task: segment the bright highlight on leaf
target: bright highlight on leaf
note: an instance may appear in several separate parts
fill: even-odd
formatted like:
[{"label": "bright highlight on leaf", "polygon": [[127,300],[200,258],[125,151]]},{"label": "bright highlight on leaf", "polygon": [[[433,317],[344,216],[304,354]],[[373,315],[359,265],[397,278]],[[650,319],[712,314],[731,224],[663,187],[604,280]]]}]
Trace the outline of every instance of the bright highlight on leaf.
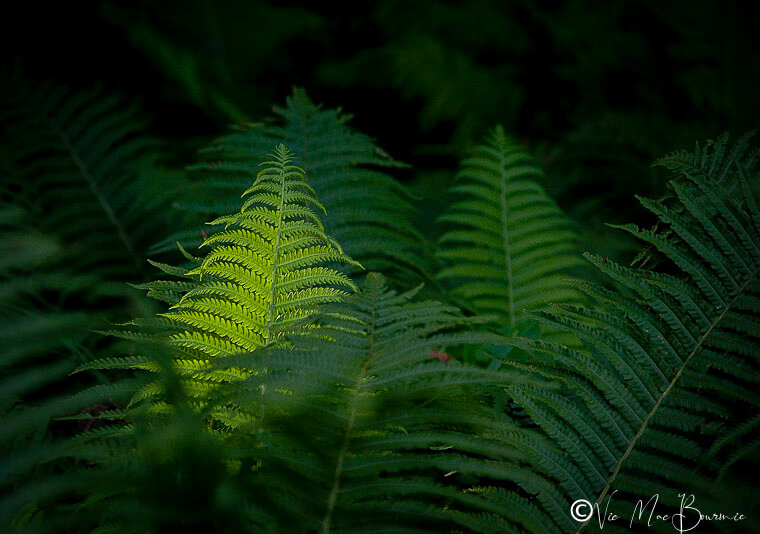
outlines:
[{"label": "bright highlight on leaf", "polygon": [[224,229],[206,240],[202,246],[211,250],[197,267],[186,272],[184,276],[198,280],[198,285],[184,294],[165,316],[172,321],[188,325],[191,329],[172,335],[172,342],[180,346],[199,351],[213,357],[247,351],[275,342],[285,333],[299,328],[318,305],[339,300],[356,287],[346,275],[324,265],[332,262],[359,265],[344,254],[338,243],[326,235],[317,210],[325,210],[316,199],[313,188],[305,182],[303,169],[292,165],[292,152],[280,143],[251,187],[242,194],[245,200],[239,213],[219,218],[210,224],[223,225]]}]

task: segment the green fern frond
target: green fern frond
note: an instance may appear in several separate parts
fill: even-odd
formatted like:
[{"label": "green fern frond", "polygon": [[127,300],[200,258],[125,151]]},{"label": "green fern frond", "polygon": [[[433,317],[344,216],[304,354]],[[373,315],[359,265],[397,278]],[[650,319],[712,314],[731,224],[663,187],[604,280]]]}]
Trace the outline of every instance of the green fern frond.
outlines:
[{"label": "green fern frond", "polygon": [[579,293],[562,278],[562,274],[581,263],[574,247],[575,235],[562,213],[537,182],[542,172],[532,157],[507,137],[502,128],[498,126],[488,138],[487,144],[479,146],[471,158],[465,159],[452,191],[458,198],[438,221],[451,225],[441,238],[439,256],[447,265],[437,274],[451,289],[452,294],[478,313],[498,314],[509,328],[514,328],[525,315],[524,311],[540,308],[548,303],[578,300]]},{"label": "green fern frond", "polygon": [[[602,306],[597,309],[566,305],[535,313],[535,319],[579,337],[585,346],[577,350],[547,341],[527,340],[520,344],[536,356],[526,368],[540,376],[564,382],[568,395],[555,395],[535,387],[515,385],[509,391],[547,436],[547,448],[526,447],[539,453],[536,475],[546,481],[557,480],[567,507],[577,499],[587,499],[604,509],[608,498],[617,490],[610,510],[632,510],[636,500],[657,491],[664,501],[677,504],[677,492],[706,496],[719,492],[711,481],[742,444],[757,443],[759,407],[757,385],[760,316],[754,304],[760,300],[760,243],[754,197],[734,193],[726,177],[734,163],[722,164],[726,137],[721,143],[706,155],[698,149],[694,157],[678,156],[681,178],[672,183],[676,198],[668,203],[641,199],[642,204],[660,218],[663,229],[649,232],[632,225],[621,227],[655,248],[669,261],[667,273],[631,268],[588,254],[587,258],[621,288],[616,292],[587,283],[578,286]],[[576,524],[580,529],[596,524],[596,519]]]},{"label": "green fern frond", "polygon": [[709,177],[718,183],[723,184],[728,193],[738,192],[740,188],[740,182],[741,176],[751,176],[757,173],[760,162],[760,149],[751,149],[751,142],[757,131],[753,130],[743,135],[730,146],[730,134],[726,131],[716,139],[706,141],[701,146],[698,142],[693,152],[683,150],[674,152],[656,161],[655,165],[664,167],[680,175]]},{"label": "green fern frond", "polygon": [[[350,117],[335,110],[325,110],[315,105],[302,89],[295,89],[284,108],[275,110],[283,122],[277,125],[252,124],[221,138],[203,152],[204,161],[192,167],[201,176],[190,197],[178,201],[182,209],[210,218],[233,210],[237,192],[249,186],[257,165],[274,145],[282,142],[293,150],[295,163],[305,170],[310,184],[326,208],[325,231],[344,247],[346,252],[372,270],[410,271],[418,277],[429,272],[430,250],[420,232],[409,223],[413,209],[412,198],[402,185],[386,173],[390,170],[404,166],[392,159],[368,137],[350,128],[346,123]],[[169,250],[177,240],[189,245],[200,244],[200,228],[189,233],[176,234],[156,245],[153,252]]]},{"label": "green fern frond", "polygon": [[[315,209],[322,209],[311,187],[306,183],[303,170],[293,165],[293,156],[289,149],[280,144],[254,182],[243,194],[245,200],[239,213],[219,218],[210,224],[224,227],[202,245],[211,249],[196,267],[183,274],[196,282],[163,317],[190,329],[171,335],[172,343],[211,357],[251,351],[280,340],[285,332],[291,332],[307,319],[318,305],[336,301],[349,294],[356,287],[348,277],[332,268],[318,266],[330,263],[346,263],[362,268],[359,264],[347,256],[333,239],[327,236]],[[173,286],[171,293],[178,293],[176,286],[154,285],[149,286],[151,292]]]},{"label": "green fern frond", "polygon": [[[222,227],[202,244],[210,251],[200,259],[186,254],[186,266],[175,267],[157,262],[150,262],[165,273],[183,279],[179,281],[155,281],[135,286],[148,291],[148,296],[171,303],[171,308],[153,320],[133,321],[112,330],[111,335],[134,341],[168,341],[172,347],[173,369],[182,379],[188,395],[200,403],[221,384],[246,378],[244,373],[230,369],[223,371],[209,367],[211,360],[223,356],[251,352],[283,341],[287,334],[294,335],[312,330],[311,319],[320,306],[342,300],[357,288],[348,276],[330,266],[343,263],[361,269],[361,265],[345,254],[338,243],[326,234],[319,213],[323,208],[316,198],[301,168],[292,164],[293,154],[281,143],[264,163],[255,180],[242,194],[243,202],[239,212],[218,218],[209,224]],[[140,356],[102,359],[89,363],[79,369],[109,368],[128,368],[158,371],[155,362]],[[163,390],[162,382],[154,380],[143,387],[132,399],[133,404],[147,399],[159,403]]]}]

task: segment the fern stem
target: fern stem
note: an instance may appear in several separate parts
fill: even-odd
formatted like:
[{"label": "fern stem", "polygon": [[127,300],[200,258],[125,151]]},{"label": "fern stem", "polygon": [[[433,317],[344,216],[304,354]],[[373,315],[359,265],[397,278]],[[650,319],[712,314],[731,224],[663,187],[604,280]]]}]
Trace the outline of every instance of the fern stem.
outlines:
[{"label": "fern stem", "polygon": [[373,359],[373,349],[375,345],[375,329],[377,312],[376,307],[376,301],[372,307],[371,318],[367,335],[368,343],[368,356],[363,363],[356,381],[354,389],[354,395],[351,402],[349,418],[345,434],[342,443],[341,448],[336,459],[336,466],[334,471],[333,482],[328,498],[326,511],[322,522],[321,533],[326,534],[330,533],[330,527],[332,516],[335,506],[342,476],[343,462],[348,449],[356,418],[358,392],[360,388],[368,369],[370,361]]},{"label": "fern stem", "polygon": [[279,262],[279,250],[282,231],[285,203],[286,181],[286,166],[290,159],[288,153],[279,149],[284,149],[284,145],[278,146],[277,157],[280,162],[281,167],[280,171],[281,185],[278,213],[277,232],[273,249],[273,256],[272,277],[270,295],[270,300],[269,319],[267,324],[266,339],[266,343],[270,342],[272,326],[275,320],[276,304],[276,292]]},{"label": "fern stem", "polygon": [[141,259],[113,209],[101,192],[97,184],[90,173],[86,164],[80,156],[78,151],[69,138],[69,137],[55,119],[46,116],[45,119],[58,137],[69,154],[84,180],[87,182],[92,192],[109,220],[116,230],[117,234],[135,265],[138,272],[141,276],[144,276],[144,271]]},{"label": "fern stem", "polygon": [[[638,441],[642,436],[664,400],[672,390],[683,374],[690,361],[695,355],[709,335],[725,315],[742,295],[747,286],[755,279],[760,271],[760,269],[756,269],[752,275],[741,285],[732,300],[725,306],[720,314],[715,318],[696,344],[682,364],[674,377],[659,397],[654,405],[642,423],[637,433],[634,435],[625,451],[618,461],[616,466],[600,495],[595,503],[595,507],[600,507],[621,469],[623,464],[632,452]],[[580,525],[576,532],[579,533],[591,522],[591,517]]]},{"label": "fern stem", "polygon": [[[337,499],[342,474],[343,462],[348,449],[350,439],[356,416],[356,407],[355,402],[356,396],[352,404],[347,427],[342,444],[337,457],[332,486],[329,494],[325,513],[320,531],[323,534],[328,534],[330,531],[331,520]],[[366,369],[363,366],[359,381],[364,375]],[[361,382],[357,381],[357,388]]]},{"label": "fern stem", "polygon": [[514,326],[515,318],[513,286],[513,277],[510,247],[509,230],[507,216],[507,186],[506,163],[504,156],[504,150],[500,150],[499,153],[500,160],[499,164],[501,173],[500,180],[501,225],[502,227],[502,237],[504,248],[504,256],[507,286],[509,321],[510,327]]}]

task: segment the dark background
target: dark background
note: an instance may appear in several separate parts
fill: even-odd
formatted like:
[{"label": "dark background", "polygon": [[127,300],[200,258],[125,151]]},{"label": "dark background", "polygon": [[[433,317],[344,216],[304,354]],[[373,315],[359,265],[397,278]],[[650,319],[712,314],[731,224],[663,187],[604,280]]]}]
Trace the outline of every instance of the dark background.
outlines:
[{"label": "dark background", "polygon": [[654,158],[730,130],[737,135],[756,125],[760,108],[759,3],[732,1],[533,1],[407,2],[390,0],[366,3],[252,2],[229,0],[218,2],[179,1],[36,3],[15,4],[3,18],[3,63],[36,81],[52,80],[78,90],[101,82],[105,89],[139,102],[154,135],[165,140],[167,163],[180,167],[192,161],[194,151],[234,123],[267,118],[273,105],[281,105],[293,85],[304,87],[314,100],[356,115],[351,124],[375,138],[393,157],[412,164],[415,169],[398,175],[422,196],[422,218],[431,217],[444,201],[439,193],[451,181],[457,160],[497,122],[539,155],[549,174],[545,186],[572,217],[590,227],[588,248],[617,256],[623,246],[606,247],[605,221],[626,222],[644,217],[630,194],[662,195],[665,180],[649,167]]}]

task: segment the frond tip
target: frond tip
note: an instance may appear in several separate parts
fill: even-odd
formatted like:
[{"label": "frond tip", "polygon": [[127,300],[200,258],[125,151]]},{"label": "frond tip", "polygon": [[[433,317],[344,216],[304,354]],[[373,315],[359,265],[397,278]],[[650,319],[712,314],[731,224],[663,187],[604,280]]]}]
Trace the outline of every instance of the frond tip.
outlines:
[{"label": "frond tip", "polygon": [[[302,89],[295,89],[285,107],[275,109],[279,120],[244,126],[215,141],[213,145],[203,150],[203,161],[192,167],[196,171],[191,176],[199,178],[184,199],[177,199],[182,211],[214,217],[232,210],[229,200],[251,183],[253,171],[275,144],[283,143],[292,149],[295,162],[304,169],[319,198],[330,214],[324,220],[326,232],[340,242],[345,251],[370,269],[394,272],[397,276],[430,279],[431,249],[421,233],[411,222],[415,210],[413,196],[390,174],[394,169],[406,166],[391,158],[367,136],[351,128],[347,123],[349,117],[338,111],[315,105]],[[164,240],[154,247],[154,252],[169,250],[177,239],[188,245],[199,244],[200,232],[194,229]]]},{"label": "frond tip", "polygon": [[532,157],[507,137],[503,129],[498,126],[488,138],[487,144],[478,146],[473,156],[464,160],[452,191],[457,199],[439,220],[452,226],[441,238],[440,258],[450,264],[438,274],[438,278],[450,284],[454,295],[470,305],[478,313],[495,313],[501,316],[510,327],[514,327],[525,309],[532,310],[551,302],[560,302],[577,299],[578,293],[560,275],[581,262],[574,246],[575,236],[561,211],[536,181],[543,174]]},{"label": "frond tip", "polygon": [[329,263],[348,263],[361,268],[359,264],[346,255],[336,241],[326,235],[317,210],[323,210],[312,188],[306,183],[303,169],[292,164],[293,154],[284,144],[279,144],[264,164],[254,183],[243,194],[244,201],[240,212],[217,219],[210,224],[225,226],[202,244],[211,251],[184,276],[197,279],[198,285],[185,293],[165,317],[190,328],[172,335],[172,343],[213,356],[253,350],[276,341],[286,332],[299,328],[313,313],[316,306],[341,299],[355,289],[353,282],[345,275],[325,265]]}]

